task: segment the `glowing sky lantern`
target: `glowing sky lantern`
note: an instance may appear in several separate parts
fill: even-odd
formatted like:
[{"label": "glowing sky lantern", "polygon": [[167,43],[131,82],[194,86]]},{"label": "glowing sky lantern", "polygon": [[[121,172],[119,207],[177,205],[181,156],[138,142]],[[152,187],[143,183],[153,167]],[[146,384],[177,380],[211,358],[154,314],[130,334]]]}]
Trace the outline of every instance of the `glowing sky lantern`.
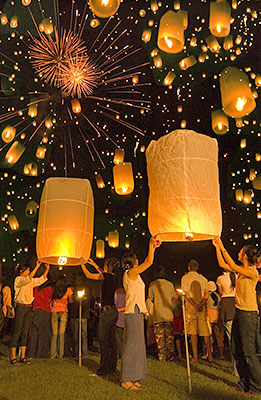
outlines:
[{"label": "glowing sky lantern", "polygon": [[2,139],[5,143],[9,143],[14,139],[16,131],[16,128],[9,125],[5,127],[2,132]]},{"label": "glowing sky lantern", "polygon": [[158,38],[157,43],[159,48],[163,51],[169,53],[178,53],[183,50],[184,44],[184,30],[186,30],[188,25],[187,12],[183,11],[184,10],[180,10],[176,12],[172,11],[169,11],[162,16],[160,22],[158,33]]},{"label": "glowing sky lantern", "polygon": [[241,189],[236,189],[235,194],[235,196],[236,200],[240,202],[243,201],[243,190]]},{"label": "glowing sky lantern", "polygon": [[14,215],[10,215],[8,218],[9,225],[12,231],[13,229],[14,231],[18,229],[19,227],[19,223],[16,216]]},{"label": "glowing sky lantern", "polygon": [[24,152],[25,151],[25,147],[18,141],[15,141],[11,146],[7,152],[5,156],[5,160],[8,165],[12,165],[16,163],[20,158]]},{"label": "glowing sky lantern", "polygon": [[134,181],[132,165],[130,162],[124,162],[117,164],[113,167],[113,171],[114,185],[116,193],[120,195],[129,195],[134,189]]},{"label": "glowing sky lantern", "polygon": [[222,1],[211,2],[210,5],[210,10],[209,27],[212,34],[213,35],[219,37],[225,37],[229,35],[230,31],[231,8],[227,1],[221,0]]},{"label": "glowing sky lantern", "polygon": [[99,189],[103,189],[105,186],[105,184],[103,178],[100,174],[97,174],[95,177],[97,186]]},{"label": "glowing sky lantern", "polygon": [[146,151],[148,182],[150,190],[148,208],[148,224],[151,235],[157,235],[160,240],[167,241],[203,240],[209,239],[216,235],[220,235],[222,227],[222,215],[220,203],[218,167],[218,147],[216,139],[185,129],[172,132],[162,137],[157,141],[151,141]]},{"label": "glowing sky lantern", "polygon": [[98,239],[96,242],[96,257],[101,259],[105,257],[105,244],[104,240]]},{"label": "glowing sky lantern", "polygon": [[196,64],[197,62],[196,58],[192,55],[192,56],[187,57],[183,59],[179,62],[179,66],[182,70],[186,70]]},{"label": "glowing sky lantern", "polygon": [[219,52],[219,51],[221,47],[218,41],[215,36],[211,35],[210,34],[207,38],[206,36],[206,41],[209,49],[210,49],[211,52],[216,53],[214,52]]},{"label": "glowing sky lantern", "polygon": [[81,111],[81,105],[79,100],[75,98],[71,100],[72,111],[75,113],[80,113]]},{"label": "glowing sky lantern", "polygon": [[86,262],[90,255],[92,245],[93,235],[94,203],[92,189],[89,181],[85,179],[71,178],[48,178],[45,183],[41,198],[36,241],[37,257],[43,262],[47,262],[52,264],[69,265],[79,265],[82,256]]},{"label": "glowing sky lantern", "polygon": [[114,164],[118,164],[124,161],[124,159],[125,151],[122,149],[116,149],[115,151],[113,160]]},{"label": "glowing sky lantern", "polygon": [[165,83],[163,84],[167,86],[171,85],[176,76],[175,72],[171,71],[170,70],[164,79],[163,83]]},{"label": "glowing sky lantern", "polygon": [[245,72],[234,67],[227,67],[222,71],[220,79],[220,84],[221,98],[223,110],[227,115],[236,118],[240,118],[251,113],[255,109],[256,105],[255,100],[250,89],[248,77]]},{"label": "glowing sky lantern", "polygon": [[101,18],[107,18],[115,14],[117,11],[120,5],[120,0],[89,0],[89,5],[92,12],[97,16]]},{"label": "glowing sky lantern", "polygon": [[39,145],[37,148],[36,153],[36,157],[40,159],[44,159],[45,157],[46,151],[46,149],[47,151],[46,146],[42,145]]},{"label": "glowing sky lantern", "polygon": [[115,248],[119,246],[119,234],[118,230],[113,230],[115,231],[110,231],[108,234],[108,243],[109,247]]},{"label": "glowing sky lantern", "polygon": [[35,118],[37,115],[37,104],[33,104],[29,105],[28,111],[28,115],[32,118]]},{"label": "glowing sky lantern", "polygon": [[227,115],[221,110],[214,110],[211,115],[212,123],[212,127],[213,131],[217,134],[226,134],[229,129],[229,123]]},{"label": "glowing sky lantern", "polygon": [[35,217],[37,212],[38,206],[38,204],[33,200],[32,200],[27,203],[25,211],[25,215],[30,218],[31,218]]}]

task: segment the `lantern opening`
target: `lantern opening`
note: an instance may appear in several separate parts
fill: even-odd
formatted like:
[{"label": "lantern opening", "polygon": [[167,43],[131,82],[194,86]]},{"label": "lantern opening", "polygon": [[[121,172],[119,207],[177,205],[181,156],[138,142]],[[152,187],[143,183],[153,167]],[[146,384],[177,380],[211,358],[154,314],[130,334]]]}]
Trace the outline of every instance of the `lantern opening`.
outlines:
[{"label": "lantern opening", "polygon": [[243,110],[246,103],[247,103],[247,99],[244,97],[238,97],[237,101],[235,106],[238,111],[242,111]]}]

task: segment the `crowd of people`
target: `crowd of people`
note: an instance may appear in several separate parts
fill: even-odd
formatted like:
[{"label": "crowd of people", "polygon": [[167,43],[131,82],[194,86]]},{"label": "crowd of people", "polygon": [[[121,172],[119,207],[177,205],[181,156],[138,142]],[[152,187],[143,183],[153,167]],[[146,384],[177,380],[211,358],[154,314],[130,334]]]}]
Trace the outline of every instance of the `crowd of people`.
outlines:
[{"label": "crowd of people", "polygon": [[[145,285],[140,275],[153,264],[155,251],[162,243],[153,236],[149,242],[148,255],[141,264],[136,255],[131,252],[124,255],[120,261],[115,258],[106,259],[102,269],[91,258],[86,265],[81,259],[82,274],[78,273],[73,282],[69,283],[63,274],[53,282],[50,278],[49,265],[45,263],[45,268],[41,276],[35,277],[41,265],[39,260],[32,271],[25,265],[20,266],[14,282],[14,291],[15,317],[10,345],[11,351],[11,365],[29,364],[33,358],[63,358],[70,330],[72,355],[76,356],[79,352],[79,292],[81,292],[82,313],[81,318],[81,357],[88,357],[88,348],[92,347],[98,320],[97,338],[99,343],[100,363],[95,375],[102,376],[115,373],[117,365],[117,358],[121,359],[120,385],[127,390],[140,390],[143,380],[148,373],[147,362],[147,351],[152,348],[159,362],[171,362],[177,357],[182,358],[184,354],[183,342],[184,332],[184,323],[181,296],[185,296],[186,331],[190,339],[191,362],[198,362],[200,357],[212,364],[214,355],[224,360],[224,344],[230,348],[233,375],[240,377],[235,389],[247,393],[261,393],[261,368],[257,353],[257,345],[260,338],[260,322],[256,288],[259,277],[257,266],[259,253],[256,247],[244,246],[240,251],[238,257],[239,264],[235,263],[228,253],[219,237],[213,239],[219,266],[224,270],[214,283],[199,273],[199,263],[195,260],[190,260],[187,273],[181,278],[181,291],[177,291],[168,277],[166,269],[162,266],[158,266],[155,278],[151,283],[145,296]],[[11,291],[1,278],[0,295],[1,306],[0,319],[0,336],[6,335],[6,327],[10,317],[9,312],[12,307]],[[91,287],[87,280],[101,281],[99,306],[95,310]],[[119,270],[123,271],[121,282],[116,278]],[[16,353],[19,347],[19,359]]]}]

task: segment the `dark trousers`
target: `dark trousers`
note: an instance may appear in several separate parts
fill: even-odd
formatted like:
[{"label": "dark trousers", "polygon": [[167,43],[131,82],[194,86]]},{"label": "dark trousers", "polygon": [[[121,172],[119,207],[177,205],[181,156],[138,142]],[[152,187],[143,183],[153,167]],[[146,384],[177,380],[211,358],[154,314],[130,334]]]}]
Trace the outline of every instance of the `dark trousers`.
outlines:
[{"label": "dark trousers", "polygon": [[258,319],[258,313],[254,311],[245,311],[236,309],[236,311],[232,327],[232,337],[231,342],[232,352],[236,362],[237,369],[240,379],[237,386],[242,391],[254,393],[261,393],[261,367],[256,351],[256,338]]},{"label": "dark trousers", "polygon": [[18,305],[16,306],[15,315],[15,325],[10,347],[17,347],[18,345],[23,346],[27,346],[28,332],[30,327],[32,315],[32,308]]},{"label": "dark trousers", "polygon": [[111,308],[113,309],[108,309],[101,312],[99,323],[99,334],[100,356],[100,361],[99,372],[104,373],[114,372],[116,370],[117,358],[117,350],[115,332],[116,324],[118,316],[118,312],[116,308]]},{"label": "dark trousers", "polygon": [[121,359],[122,355],[123,341],[123,338],[124,328],[116,326],[116,330],[115,331],[117,347],[118,354]]},{"label": "dark trousers", "polygon": [[48,358],[49,354],[51,335],[51,327],[50,323],[51,313],[41,309],[33,310],[32,326],[31,331],[31,341],[28,356],[34,358]]}]

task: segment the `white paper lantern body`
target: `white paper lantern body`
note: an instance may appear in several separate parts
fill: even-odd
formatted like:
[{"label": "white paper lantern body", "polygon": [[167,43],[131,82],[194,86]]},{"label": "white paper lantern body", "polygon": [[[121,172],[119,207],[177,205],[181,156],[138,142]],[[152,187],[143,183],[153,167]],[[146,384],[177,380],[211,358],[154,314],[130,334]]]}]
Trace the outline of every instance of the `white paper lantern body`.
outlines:
[{"label": "white paper lantern body", "polygon": [[162,137],[157,141],[152,141],[146,151],[148,182],[150,190],[148,209],[148,226],[152,235],[158,235],[159,240],[168,241],[205,240],[221,234],[222,226],[222,216],[220,202],[218,171],[218,148],[216,140],[193,131],[184,129],[174,131]]},{"label": "white paper lantern body", "polygon": [[49,178],[46,182],[42,193],[40,205],[36,244],[38,258],[43,262],[47,262],[51,264],[60,264],[62,259],[68,265],[79,265],[81,256],[85,262],[89,259],[92,246],[93,235],[94,203],[92,189],[89,181],[85,179],[69,178]]}]

